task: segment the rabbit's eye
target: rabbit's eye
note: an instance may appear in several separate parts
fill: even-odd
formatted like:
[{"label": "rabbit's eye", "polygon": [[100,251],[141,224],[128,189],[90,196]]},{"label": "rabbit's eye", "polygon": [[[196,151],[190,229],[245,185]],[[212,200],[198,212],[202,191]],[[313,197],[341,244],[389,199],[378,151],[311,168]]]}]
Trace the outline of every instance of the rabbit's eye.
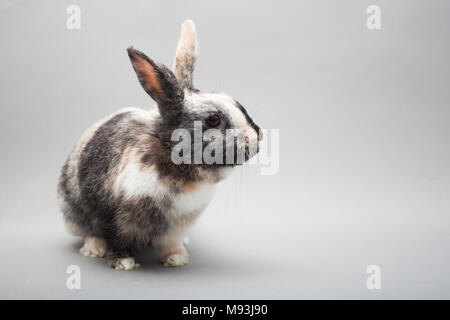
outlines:
[{"label": "rabbit's eye", "polygon": [[221,118],[216,114],[213,114],[209,116],[205,119],[206,124],[210,127],[212,127],[214,128],[219,126],[221,122]]}]

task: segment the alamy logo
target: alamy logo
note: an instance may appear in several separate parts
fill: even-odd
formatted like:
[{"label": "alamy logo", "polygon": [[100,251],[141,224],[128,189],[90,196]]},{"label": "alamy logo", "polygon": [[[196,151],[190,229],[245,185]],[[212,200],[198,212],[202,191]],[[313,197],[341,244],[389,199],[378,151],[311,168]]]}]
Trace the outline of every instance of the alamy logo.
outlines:
[{"label": "alamy logo", "polygon": [[68,274],[70,274],[66,281],[66,285],[69,290],[80,290],[81,288],[81,270],[79,266],[77,265],[71,265],[67,267],[66,272]]},{"label": "alamy logo", "polygon": [[77,30],[81,29],[81,11],[79,6],[77,5],[69,5],[66,10],[66,13],[70,15],[67,19],[66,24],[67,29],[72,30]]},{"label": "alamy logo", "polygon": [[203,131],[201,121],[195,121],[193,129],[180,128],[173,131],[171,137],[172,142],[174,142],[171,153],[171,158],[172,162],[178,165],[182,164],[231,165],[239,165],[248,161],[249,164],[262,164],[261,175],[272,175],[277,173],[279,169],[279,132],[275,129],[270,130],[270,136],[268,130],[261,129],[259,135],[266,138],[260,141],[256,134],[252,136],[248,136],[236,129],[227,129],[224,133],[217,129],[208,129]]},{"label": "alamy logo", "polygon": [[379,266],[375,265],[372,265],[368,266],[366,271],[370,276],[367,278],[366,285],[369,290],[375,290],[373,289],[380,290],[381,288],[381,270]]},{"label": "alamy logo", "polygon": [[379,6],[375,5],[371,5],[367,8],[366,13],[370,15],[368,16],[366,24],[368,29],[371,30],[380,30],[381,28],[381,10]]}]

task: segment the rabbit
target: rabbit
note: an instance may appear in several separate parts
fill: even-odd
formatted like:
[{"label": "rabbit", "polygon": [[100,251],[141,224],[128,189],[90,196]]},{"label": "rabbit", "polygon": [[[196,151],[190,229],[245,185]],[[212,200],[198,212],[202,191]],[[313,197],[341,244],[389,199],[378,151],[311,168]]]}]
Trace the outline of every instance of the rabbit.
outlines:
[{"label": "rabbit", "polygon": [[[58,201],[67,228],[70,233],[85,238],[79,253],[85,256],[107,258],[109,266],[118,270],[133,270],[140,266],[133,257],[138,249],[153,246],[159,248],[162,264],[169,267],[183,266],[190,261],[184,242],[186,232],[207,206],[213,195],[216,184],[227,177],[233,168],[255,155],[259,151],[248,152],[248,144],[257,145],[262,137],[261,130],[252,120],[243,106],[229,95],[219,92],[202,92],[193,86],[193,74],[198,48],[194,23],[190,19],[183,22],[172,71],[163,64],[157,63],[133,47],[127,49],[131,64],[143,89],[156,103],[156,108],[146,110],[135,108],[126,108],[99,121],[84,132],[62,167],[58,182]],[[245,141],[239,144],[233,139],[234,144],[225,143],[224,157],[232,150],[246,149],[244,160],[239,163],[234,155],[233,163],[174,163],[171,155],[176,142],[171,138],[174,130],[183,128],[194,134],[194,121],[201,124],[202,132],[210,128],[224,132],[230,128],[245,136]]]}]

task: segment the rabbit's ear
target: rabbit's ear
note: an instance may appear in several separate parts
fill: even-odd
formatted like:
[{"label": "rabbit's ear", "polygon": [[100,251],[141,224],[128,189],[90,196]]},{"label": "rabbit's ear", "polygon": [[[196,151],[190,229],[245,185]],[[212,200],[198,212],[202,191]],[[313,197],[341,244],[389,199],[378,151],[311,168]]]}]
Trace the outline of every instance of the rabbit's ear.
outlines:
[{"label": "rabbit's ear", "polygon": [[184,98],[184,94],[175,77],[171,70],[162,64],[157,64],[149,58],[143,53],[131,47],[127,49],[127,51],[133,67],[143,88],[157,103],[162,115],[166,112],[173,111],[174,108],[179,107]]},{"label": "rabbit's ear", "polygon": [[173,69],[176,77],[182,88],[193,89],[193,76],[194,68],[197,57],[198,50],[198,46],[195,28],[193,21],[188,19],[183,22],[181,30],[181,34],[179,40],[176,52]]}]

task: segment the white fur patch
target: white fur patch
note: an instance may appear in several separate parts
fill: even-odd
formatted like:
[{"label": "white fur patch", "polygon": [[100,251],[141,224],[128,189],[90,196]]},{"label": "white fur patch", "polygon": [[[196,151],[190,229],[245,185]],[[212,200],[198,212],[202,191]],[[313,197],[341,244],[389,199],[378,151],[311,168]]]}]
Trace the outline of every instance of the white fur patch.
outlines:
[{"label": "white fur patch", "polygon": [[124,169],[117,178],[114,184],[114,191],[118,196],[122,191],[126,197],[145,196],[150,196],[156,200],[160,200],[169,193],[169,189],[159,180],[157,171],[153,166],[146,168],[141,168],[142,165],[138,163],[137,159],[131,159]]},{"label": "white fur patch", "polygon": [[156,169],[154,166],[142,168],[142,164],[138,163],[137,159],[132,157],[129,162],[114,182],[113,189],[116,196],[123,194],[129,198],[144,196],[149,196],[157,202],[170,197],[173,202],[174,215],[186,213],[195,213],[204,209],[210,201],[214,193],[215,187],[215,183],[202,183],[193,190],[183,192],[175,196],[171,193],[169,187],[160,180]]},{"label": "white fur patch", "polygon": [[215,189],[215,184],[203,183],[196,189],[192,191],[178,194],[173,200],[174,208],[179,212],[187,213],[192,212],[197,212],[203,210],[207,206],[211,199],[214,193]]}]

